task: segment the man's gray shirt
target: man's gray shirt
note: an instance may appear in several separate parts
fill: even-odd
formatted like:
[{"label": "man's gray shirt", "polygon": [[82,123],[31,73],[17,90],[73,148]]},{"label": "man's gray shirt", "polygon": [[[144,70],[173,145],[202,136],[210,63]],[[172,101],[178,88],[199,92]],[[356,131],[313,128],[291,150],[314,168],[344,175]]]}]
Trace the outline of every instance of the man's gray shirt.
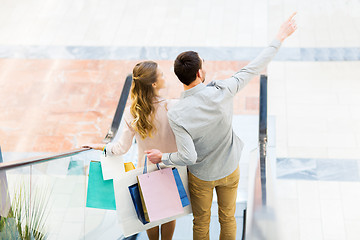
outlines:
[{"label": "man's gray shirt", "polygon": [[187,165],[190,172],[198,178],[202,180],[209,181],[217,180],[229,175],[237,169],[243,147],[243,143],[238,136],[234,133],[232,128],[233,106],[233,98],[253,77],[261,73],[276,54],[281,44],[279,40],[275,40],[266,48],[252,61],[238,72],[231,77],[225,80],[213,81],[207,86],[202,83],[190,89],[183,92],[179,101],[174,107],[169,110],[168,115],[170,125],[175,135],[178,152],[172,153],[164,153],[162,159],[165,165]]}]

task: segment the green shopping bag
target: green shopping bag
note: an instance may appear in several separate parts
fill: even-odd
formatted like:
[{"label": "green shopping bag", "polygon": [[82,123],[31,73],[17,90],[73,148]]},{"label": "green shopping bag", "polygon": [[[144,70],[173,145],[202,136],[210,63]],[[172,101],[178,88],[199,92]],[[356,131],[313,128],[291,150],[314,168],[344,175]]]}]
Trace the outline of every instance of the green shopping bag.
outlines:
[{"label": "green shopping bag", "polygon": [[101,162],[90,162],[87,194],[86,207],[95,208],[101,209],[116,210],[115,196],[114,193],[113,180],[103,180],[102,170],[101,166]]}]

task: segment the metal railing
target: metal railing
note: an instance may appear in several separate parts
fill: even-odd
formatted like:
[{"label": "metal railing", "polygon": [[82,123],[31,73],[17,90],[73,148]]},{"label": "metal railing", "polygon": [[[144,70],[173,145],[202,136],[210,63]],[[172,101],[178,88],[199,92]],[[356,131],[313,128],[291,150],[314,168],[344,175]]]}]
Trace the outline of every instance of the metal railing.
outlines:
[{"label": "metal railing", "polygon": [[260,80],[260,95],[259,118],[259,139],[260,161],[260,165],[261,181],[262,203],[264,205],[266,205],[266,160],[267,138],[267,76],[265,75],[261,75]]}]

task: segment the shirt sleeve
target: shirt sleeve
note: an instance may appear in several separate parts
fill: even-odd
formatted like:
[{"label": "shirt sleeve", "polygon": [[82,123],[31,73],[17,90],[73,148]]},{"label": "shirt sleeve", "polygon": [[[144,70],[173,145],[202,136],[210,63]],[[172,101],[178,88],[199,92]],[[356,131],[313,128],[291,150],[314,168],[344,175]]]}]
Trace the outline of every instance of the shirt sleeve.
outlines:
[{"label": "shirt sleeve", "polygon": [[253,77],[260,74],[266,67],[276,54],[281,45],[281,41],[274,39],[271,44],[266,48],[252,61],[238,72],[234,74],[231,78],[221,81],[217,81],[217,84],[222,85],[228,89],[233,96],[240,91]]},{"label": "shirt sleeve", "polygon": [[178,151],[173,153],[163,153],[162,158],[162,162],[166,165],[178,165],[180,166],[191,165],[195,164],[197,159],[197,155],[193,141],[189,133],[181,126],[180,126],[171,120],[169,118],[169,122],[172,129],[174,133],[176,139],[176,143]]},{"label": "shirt sleeve", "polygon": [[125,112],[124,116],[124,120],[125,122],[120,136],[118,140],[119,141],[109,143],[106,147],[107,153],[109,155],[122,155],[128,152],[132,145],[133,139],[135,135],[135,131],[134,130],[130,124],[130,120],[129,116],[130,112]]}]

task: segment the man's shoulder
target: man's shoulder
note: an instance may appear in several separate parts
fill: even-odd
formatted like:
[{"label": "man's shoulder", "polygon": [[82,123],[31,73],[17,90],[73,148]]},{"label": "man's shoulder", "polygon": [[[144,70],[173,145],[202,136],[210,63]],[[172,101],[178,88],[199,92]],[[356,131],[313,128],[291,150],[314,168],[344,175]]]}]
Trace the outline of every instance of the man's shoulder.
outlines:
[{"label": "man's shoulder", "polygon": [[181,118],[187,111],[187,107],[188,109],[189,105],[186,98],[179,98],[181,99],[177,99],[169,109],[167,114],[169,119],[175,122]]},{"label": "man's shoulder", "polygon": [[171,107],[169,107],[168,112],[168,116],[172,116],[178,112],[178,111],[182,109],[182,101],[183,103],[182,99],[177,100],[176,102],[172,102]]}]

